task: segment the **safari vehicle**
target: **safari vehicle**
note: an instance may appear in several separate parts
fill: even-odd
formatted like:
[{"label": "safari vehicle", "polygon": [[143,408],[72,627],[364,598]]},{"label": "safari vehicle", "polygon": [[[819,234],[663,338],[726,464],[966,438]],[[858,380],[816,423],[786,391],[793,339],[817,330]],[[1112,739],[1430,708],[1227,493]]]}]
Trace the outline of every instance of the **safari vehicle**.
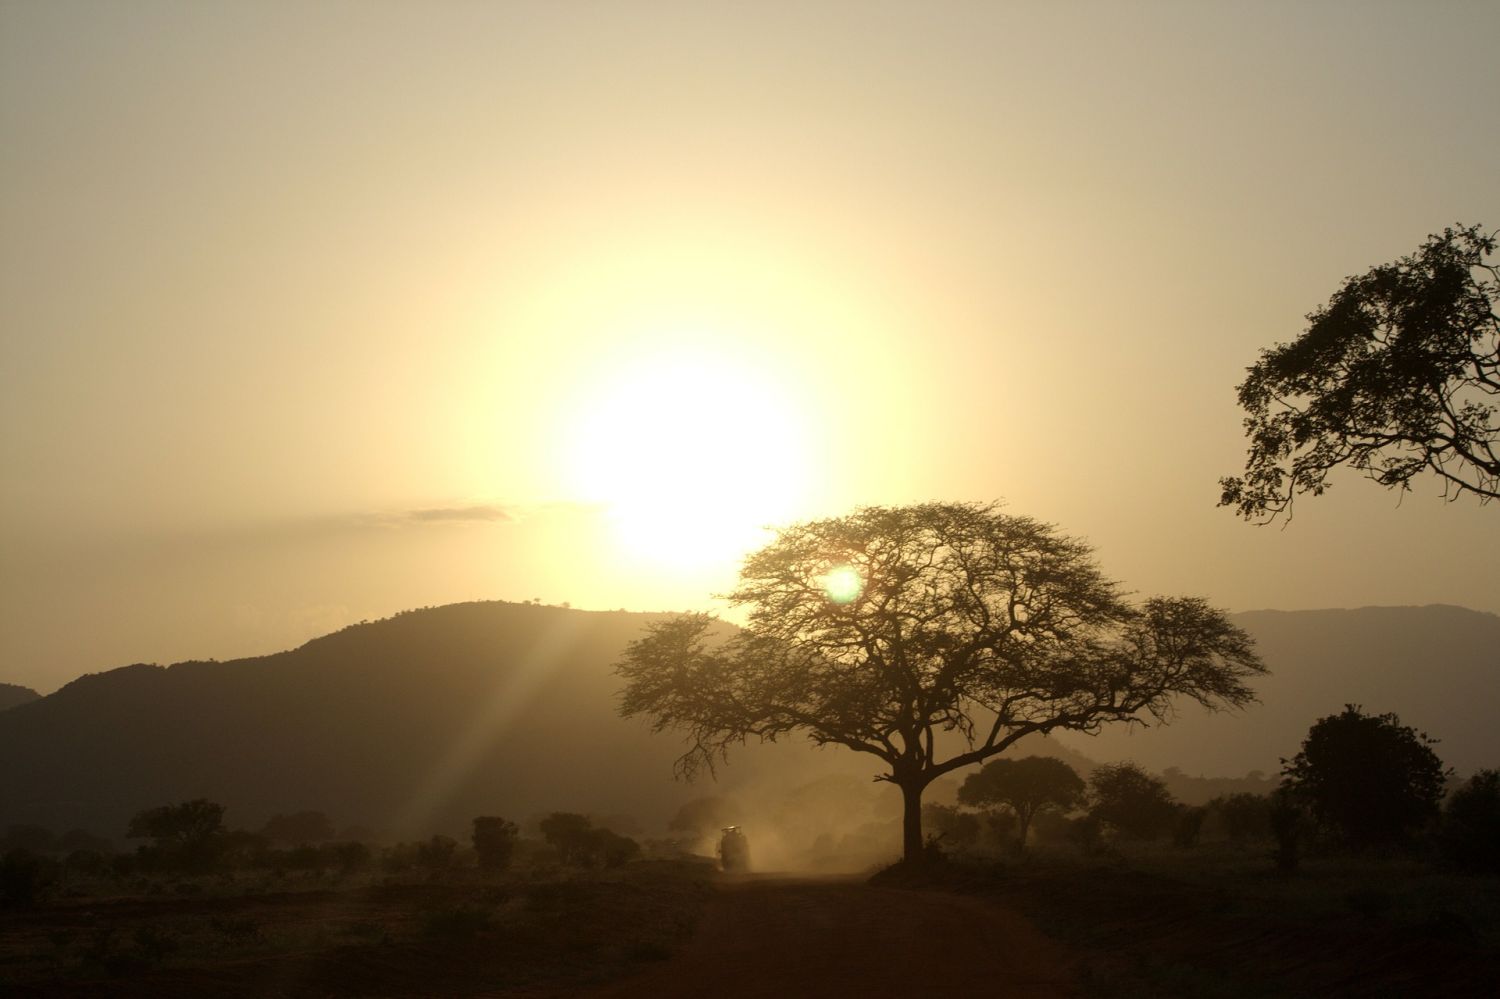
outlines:
[{"label": "safari vehicle", "polygon": [[718,854],[722,870],[726,872],[744,872],[749,870],[749,853],[748,840],[739,826],[724,827],[718,846]]}]

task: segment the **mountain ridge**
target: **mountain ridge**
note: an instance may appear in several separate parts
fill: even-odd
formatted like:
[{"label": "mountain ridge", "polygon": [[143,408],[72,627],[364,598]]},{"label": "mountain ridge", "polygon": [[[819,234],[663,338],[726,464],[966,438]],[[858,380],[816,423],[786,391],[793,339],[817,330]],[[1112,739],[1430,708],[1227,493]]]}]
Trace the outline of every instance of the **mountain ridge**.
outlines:
[{"label": "mountain ridge", "polygon": [[[323,809],[341,824],[359,824],[400,834],[457,828],[475,814],[524,815],[554,809],[630,813],[657,823],[689,797],[834,772],[869,777],[882,767],[874,758],[811,748],[801,739],[736,748],[718,786],[689,787],[671,780],[681,740],[616,715],[618,681],[611,668],[628,641],[668,614],[584,610],[496,601],[479,601],[408,611],[320,636],[284,652],[225,661],[189,660],[165,666],[138,663],[81,676],[50,694],[0,712],[0,759],[28,761],[0,769],[0,821],[89,828],[111,835],[139,808],[202,795],[227,804],[235,822],[257,822],[280,810]],[[1500,763],[1491,723],[1500,710],[1500,616],[1450,605],[1414,607],[1242,612],[1232,617],[1254,635],[1272,673],[1255,685],[1262,702],[1240,713],[1211,715],[1186,705],[1171,726],[1089,737],[1058,733],[1065,747],[1102,762],[1131,758],[1148,767],[1228,776],[1277,769],[1277,760],[1295,753],[1312,722],[1352,701],[1375,713],[1392,711],[1443,740],[1438,752],[1462,772]]]}]

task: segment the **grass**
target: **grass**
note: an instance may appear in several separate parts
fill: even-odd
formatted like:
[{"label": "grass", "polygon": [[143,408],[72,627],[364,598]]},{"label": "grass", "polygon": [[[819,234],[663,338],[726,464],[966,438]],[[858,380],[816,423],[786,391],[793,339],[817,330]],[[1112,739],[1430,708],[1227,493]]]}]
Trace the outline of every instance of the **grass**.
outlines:
[{"label": "grass", "polygon": [[1027,857],[963,874],[963,864],[945,876],[948,887],[995,896],[1027,913],[1044,931],[1073,946],[1080,956],[1078,976],[1087,994],[1103,996],[1199,997],[1396,996],[1489,996],[1500,973],[1500,888],[1495,879],[1441,874],[1411,860],[1346,857],[1310,858],[1296,876],[1278,876],[1261,845],[1246,850],[1223,842],[1185,850],[1159,844],[1122,845],[1105,855],[1088,856],[1065,848],[1038,849]]},{"label": "grass", "polygon": [[99,884],[96,893],[75,889],[31,910],[0,912],[0,993],[22,997],[103,994],[115,996],[388,995],[472,994],[521,987],[565,989],[623,974],[642,963],[667,959],[690,936],[708,891],[702,867],[664,862],[640,862],[612,872],[519,872],[491,877],[460,869],[438,878],[307,879],[290,886],[253,879],[203,878],[197,890],[181,890],[183,878]]}]

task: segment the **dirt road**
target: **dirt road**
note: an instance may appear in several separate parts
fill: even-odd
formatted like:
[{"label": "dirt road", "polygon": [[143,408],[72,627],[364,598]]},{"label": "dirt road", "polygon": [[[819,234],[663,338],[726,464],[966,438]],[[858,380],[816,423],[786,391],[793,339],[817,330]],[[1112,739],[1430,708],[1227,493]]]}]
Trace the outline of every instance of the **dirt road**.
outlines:
[{"label": "dirt road", "polygon": [[594,999],[671,999],[675,997],[790,997],[978,995],[1035,999],[1070,996],[1067,953],[1014,913],[980,900],[950,894],[871,887],[857,880],[814,880],[764,877],[724,884],[716,893],[691,943],[680,953],[641,974],[585,994]]}]

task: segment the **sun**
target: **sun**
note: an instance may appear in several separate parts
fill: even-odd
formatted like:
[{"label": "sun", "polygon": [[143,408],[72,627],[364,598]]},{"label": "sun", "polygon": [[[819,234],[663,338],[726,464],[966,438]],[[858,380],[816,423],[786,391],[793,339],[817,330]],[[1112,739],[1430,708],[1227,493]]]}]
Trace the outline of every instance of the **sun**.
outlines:
[{"label": "sun", "polygon": [[772,373],[729,355],[677,349],[643,357],[604,375],[577,403],[565,459],[576,490],[586,500],[604,505],[619,542],[632,553],[666,565],[691,568],[733,561],[768,540],[765,527],[788,519],[806,494],[809,465],[806,422],[797,402]]}]

